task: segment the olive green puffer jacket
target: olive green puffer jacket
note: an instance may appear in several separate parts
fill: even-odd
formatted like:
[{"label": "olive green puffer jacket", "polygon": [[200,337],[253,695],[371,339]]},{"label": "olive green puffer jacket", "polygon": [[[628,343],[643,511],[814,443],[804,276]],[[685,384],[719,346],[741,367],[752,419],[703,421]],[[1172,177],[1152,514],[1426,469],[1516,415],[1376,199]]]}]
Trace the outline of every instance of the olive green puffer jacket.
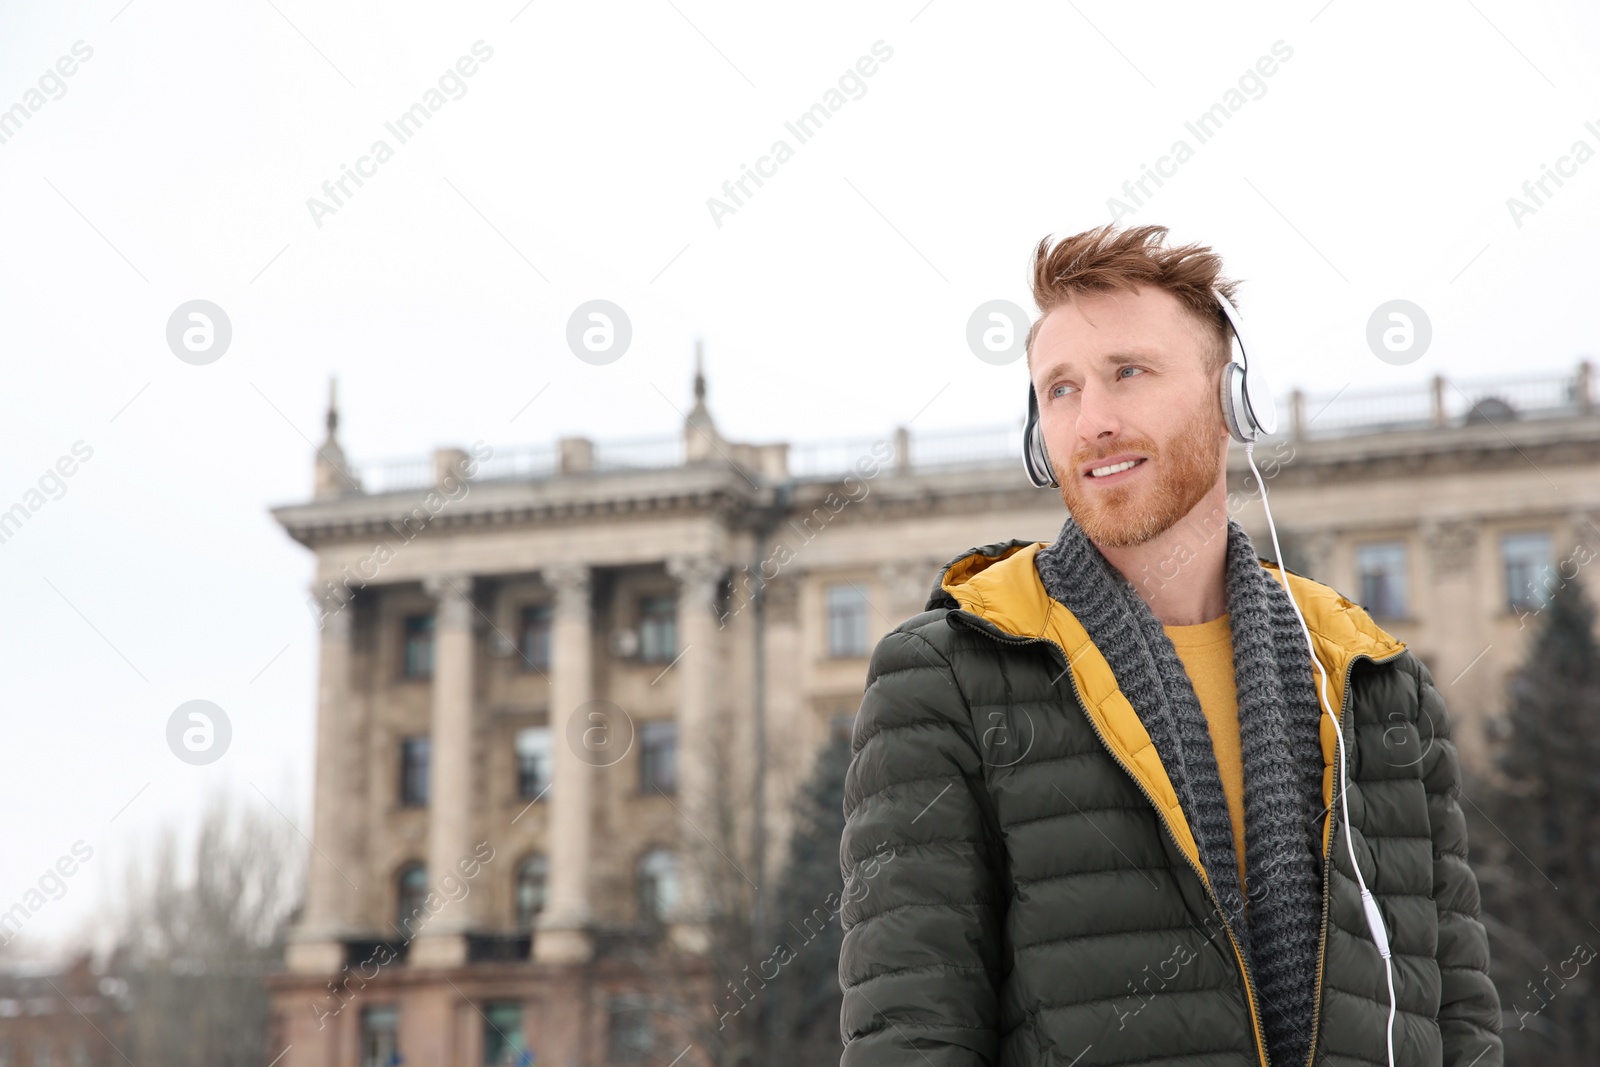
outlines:
[{"label": "olive green puffer jacket", "polygon": [[[840,859],[846,883],[841,959],[843,1066],[870,1067],[1169,1065],[1267,1067],[1257,989],[1219,912],[1174,789],[1146,732],[1082,625],[1042,589],[1032,557],[1043,544],[1013,541],[973,550],[944,568],[926,609],[883,638],[874,651],[854,734]],[[1377,899],[1394,953],[1396,1062],[1403,1067],[1501,1067],[1500,1013],[1458,799],[1458,765],[1443,701],[1423,664],[1337,591],[1290,573],[1291,590],[1304,613],[1345,734],[1349,767],[1348,809],[1361,871]],[[1385,1067],[1389,1001],[1383,961],[1370,937],[1347,851],[1340,805],[1331,804],[1323,824],[1324,933],[1318,951],[1318,1010],[1306,1023],[1315,1065]],[[1332,801],[1337,747],[1331,721],[1322,715],[1323,800]]]}]

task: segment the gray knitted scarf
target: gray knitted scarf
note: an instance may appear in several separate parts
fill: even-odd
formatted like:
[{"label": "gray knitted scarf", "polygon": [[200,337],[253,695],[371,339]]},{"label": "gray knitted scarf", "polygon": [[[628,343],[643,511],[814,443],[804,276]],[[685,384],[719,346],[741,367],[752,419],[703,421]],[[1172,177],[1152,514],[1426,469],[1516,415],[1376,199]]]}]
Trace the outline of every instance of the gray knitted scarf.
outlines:
[{"label": "gray knitted scarf", "polygon": [[1320,851],[1322,757],[1319,736],[1319,706],[1306,645],[1286,592],[1261,566],[1249,538],[1234,520],[1228,523],[1225,580],[1232,640],[1243,766],[1248,908],[1239,881],[1232,826],[1204,713],[1173,643],[1132,584],[1106,560],[1070,516],[1055,543],[1037,552],[1036,567],[1047,593],[1074,613],[1110,666],[1117,682],[1147,730],[1175,788],[1199,849],[1200,859],[1229,924],[1250,962],[1259,994],[1269,1055],[1274,1064],[1294,1065],[1306,1062],[1315,994],[1316,954],[1321,922]]}]

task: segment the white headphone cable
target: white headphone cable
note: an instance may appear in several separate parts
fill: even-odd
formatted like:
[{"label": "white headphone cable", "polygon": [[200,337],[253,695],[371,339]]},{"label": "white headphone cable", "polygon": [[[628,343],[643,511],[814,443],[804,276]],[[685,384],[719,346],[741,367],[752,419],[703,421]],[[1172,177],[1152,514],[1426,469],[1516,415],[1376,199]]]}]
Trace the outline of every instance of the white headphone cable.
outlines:
[{"label": "white headphone cable", "polygon": [[[1354,850],[1348,806],[1347,791],[1335,783],[1343,813],[1345,834],[1350,861],[1359,887],[1364,911],[1372,938],[1384,962],[1390,1002],[1386,1034],[1389,1067],[1395,1067],[1394,1038],[1394,1024],[1396,1013],[1396,1000],[1391,952],[1380,911],[1361,874]],[[1337,738],[1342,775],[1348,779],[1348,763],[1341,726],[1328,701],[1326,672],[1316,654],[1306,622],[1290,589],[1276,530],[1268,503],[1265,483],[1253,459],[1253,442],[1246,441],[1244,447],[1247,461],[1261,491],[1263,507],[1268,523],[1282,584],[1298,621],[1313,663],[1319,674],[1319,702],[1333,724]]]}]

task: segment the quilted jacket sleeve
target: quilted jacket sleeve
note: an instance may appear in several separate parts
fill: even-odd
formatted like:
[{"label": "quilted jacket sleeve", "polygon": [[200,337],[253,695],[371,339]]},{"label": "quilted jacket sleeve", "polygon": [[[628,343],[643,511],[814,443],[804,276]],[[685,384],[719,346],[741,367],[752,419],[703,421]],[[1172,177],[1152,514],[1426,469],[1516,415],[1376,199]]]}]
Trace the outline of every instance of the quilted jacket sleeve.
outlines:
[{"label": "quilted jacket sleeve", "polygon": [[1439,921],[1437,960],[1441,974],[1440,1026],[1443,1038],[1443,1067],[1502,1067],[1501,1004],[1489,974],[1489,950],[1486,930],[1479,920],[1480,898],[1476,877],[1468,865],[1466,821],[1459,803],[1460,771],[1445,705],[1426,668],[1419,663],[1419,725],[1426,747],[1421,766],[1428,802],[1434,858],[1433,890]]},{"label": "quilted jacket sleeve", "polygon": [[854,734],[844,802],[846,825],[840,851],[845,888],[841,919],[844,936],[840,955],[842,1067],[970,1067],[994,1064],[998,1060],[997,993],[1002,974],[1004,896],[999,842],[984,788],[981,761],[966,700],[947,659],[923,635],[899,629],[882,638],[873,654]]}]

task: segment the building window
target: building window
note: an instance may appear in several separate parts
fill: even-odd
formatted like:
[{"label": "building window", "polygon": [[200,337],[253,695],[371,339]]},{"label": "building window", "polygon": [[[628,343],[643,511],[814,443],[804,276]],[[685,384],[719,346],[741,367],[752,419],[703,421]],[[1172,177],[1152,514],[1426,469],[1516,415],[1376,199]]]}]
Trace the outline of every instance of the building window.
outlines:
[{"label": "building window", "polygon": [[655,1039],[651,1015],[647,1003],[640,998],[628,997],[613,1000],[608,1007],[608,1059],[614,1063],[646,1063],[654,1051]]},{"label": "building window", "polygon": [[83,1038],[75,1038],[69,1048],[68,1059],[70,1067],[90,1067],[90,1058],[87,1045]]},{"label": "building window", "polygon": [[399,1052],[398,1035],[398,1008],[385,1006],[364,1008],[361,1014],[361,1031],[359,1057],[360,1067],[394,1067],[402,1062]]},{"label": "building window", "polygon": [[404,639],[402,673],[406,679],[423,680],[431,678],[433,667],[434,614],[409,614],[403,621]]},{"label": "building window", "polygon": [[517,768],[518,794],[521,798],[532,800],[543,796],[551,783],[552,764],[551,735],[549,727],[528,727],[518,730],[515,741]]},{"label": "building window", "polygon": [[53,1060],[51,1047],[47,1044],[41,1044],[34,1046],[33,1057],[33,1067],[53,1067]]},{"label": "building window", "polygon": [[428,892],[426,868],[421,862],[413,862],[403,867],[396,879],[396,926],[402,938],[408,939],[416,935],[428,914],[425,903]]},{"label": "building window", "polygon": [[514,890],[518,927],[523,930],[532,930],[539,913],[543,910],[547,899],[548,861],[544,855],[535,854],[524,859],[517,869]]},{"label": "building window", "polygon": [[676,654],[676,596],[669,594],[641,597],[639,609],[639,656],[646,662],[672,660]]},{"label": "building window", "polygon": [[850,657],[866,655],[868,651],[868,600],[860,587],[852,583],[827,586],[826,603],[828,634],[828,653],[830,657]]},{"label": "building window", "polygon": [[553,615],[552,604],[545,603],[523,607],[521,621],[519,646],[522,668],[544,672],[549,669],[551,664],[552,621]]},{"label": "building window", "polygon": [[407,806],[426,806],[428,802],[429,786],[430,737],[423,735],[402,738],[400,742],[400,765],[399,794],[400,804]]},{"label": "building window", "polygon": [[1358,546],[1356,550],[1362,605],[1374,618],[1396,619],[1407,617],[1406,549],[1403,542],[1384,542]]},{"label": "building window", "polygon": [[1501,546],[1505,577],[1506,601],[1509,610],[1515,612],[1537,610],[1548,601],[1554,580],[1550,565],[1552,540],[1548,534],[1540,532],[1508,534],[1502,537]]},{"label": "building window", "polygon": [[676,765],[677,723],[670,721],[643,722],[639,729],[640,752],[640,792],[650,794],[658,792],[669,794],[676,792]]},{"label": "building window", "polygon": [[483,1009],[483,1064],[487,1067],[527,1067],[534,1062],[525,1049],[523,1029],[523,1012],[520,1003],[487,1003]]},{"label": "building window", "polygon": [[652,848],[643,855],[638,866],[638,899],[641,919],[647,922],[664,922],[672,917],[677,906],[679,889],[677,861],[672,852],[662,848]]}]

